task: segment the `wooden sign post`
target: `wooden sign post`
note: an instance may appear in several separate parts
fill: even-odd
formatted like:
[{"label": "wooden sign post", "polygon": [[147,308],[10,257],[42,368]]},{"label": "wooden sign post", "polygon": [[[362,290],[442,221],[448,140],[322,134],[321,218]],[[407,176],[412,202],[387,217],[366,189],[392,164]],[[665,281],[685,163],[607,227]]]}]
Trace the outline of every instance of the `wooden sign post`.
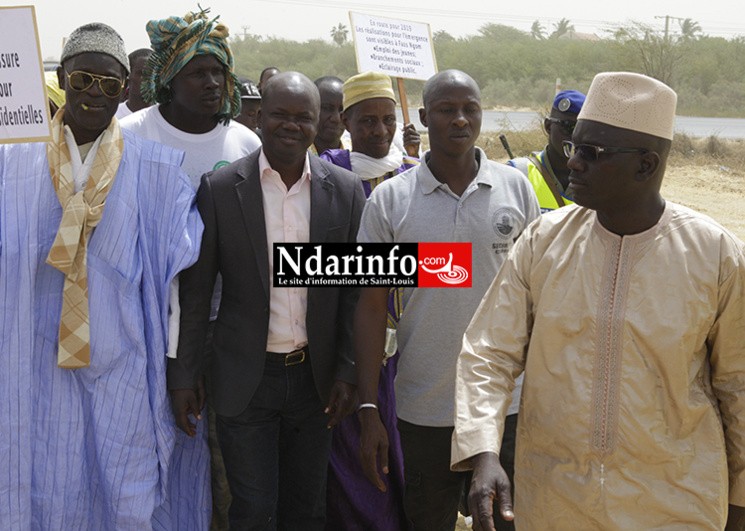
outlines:
[{"label": "wooden sign post", "polygon": [[404,79],[398,76],[397,81],[397,86],[398,88],[404,122],[406,124],[410,123],[407,100],[406,96],[404,83]]}]

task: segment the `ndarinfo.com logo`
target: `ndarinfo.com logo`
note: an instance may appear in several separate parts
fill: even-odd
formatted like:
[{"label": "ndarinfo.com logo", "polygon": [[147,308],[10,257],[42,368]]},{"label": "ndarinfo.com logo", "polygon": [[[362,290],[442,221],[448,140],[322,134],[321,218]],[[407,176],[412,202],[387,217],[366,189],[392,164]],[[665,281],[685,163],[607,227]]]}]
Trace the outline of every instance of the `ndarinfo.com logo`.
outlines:
[{"label": "ndarinfo.com logo", "polygon": [[430,242],[426,243],[328,243],[324,244],[310,243],[274,243],[274,270],[273,287],[323,287],[351,286],[368,287],[471,287],[471,243],[443,243]]}]

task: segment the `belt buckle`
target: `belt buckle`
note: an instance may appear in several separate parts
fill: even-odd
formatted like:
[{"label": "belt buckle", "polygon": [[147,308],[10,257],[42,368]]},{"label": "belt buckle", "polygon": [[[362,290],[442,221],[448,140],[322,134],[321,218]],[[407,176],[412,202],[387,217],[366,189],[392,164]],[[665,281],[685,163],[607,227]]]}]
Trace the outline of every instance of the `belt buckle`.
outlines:
[{"label": "belt buckle", "polygon": [[290,366],[302,363],[305,359],[305,349],[299,349],[301,350],[286,355],[285,360],[285,366]]}]

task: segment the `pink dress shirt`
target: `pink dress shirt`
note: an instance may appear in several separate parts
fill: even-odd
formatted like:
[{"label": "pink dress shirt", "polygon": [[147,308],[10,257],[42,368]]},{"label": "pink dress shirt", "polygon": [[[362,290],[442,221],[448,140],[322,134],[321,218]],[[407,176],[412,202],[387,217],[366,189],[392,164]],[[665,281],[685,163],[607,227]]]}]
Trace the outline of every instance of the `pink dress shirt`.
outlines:
[{"label": "pink dress shirt", "polygon": [[269,328],[267,342],[267,352],[287,353],[307,345],[306,317],[307,305],[307,288],[297,287],[277,288],[273,287],[273,242],[309,242],[310,220],[311,177],[309,159],[307,154],[301,178],[288,190],[279,173],[273,170],[263,152],[263,147],[259,157],[259,165],[267,239],[269,264],[270,308]]}]

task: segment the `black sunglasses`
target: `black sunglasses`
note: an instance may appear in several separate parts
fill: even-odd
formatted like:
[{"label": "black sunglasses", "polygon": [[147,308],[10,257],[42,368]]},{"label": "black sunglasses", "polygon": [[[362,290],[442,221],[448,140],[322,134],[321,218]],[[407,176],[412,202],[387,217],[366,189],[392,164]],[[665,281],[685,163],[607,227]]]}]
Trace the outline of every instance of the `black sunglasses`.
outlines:
[{"label": "black sunglasses", "polygon": [[570,120],[563,120],[555,118],[548,118],[550,123],[558,124],[568,135],[572,134],[576,126],[577,122]]},{"label": "black sunglasses", "polygon": [[570,141],[563,141],[563,147],[564,153],[567,158],[571,158],[575,154],[579,152],[580,157],[586,161],[592,162],[597,160],[600,154],[605,153],[646,153],[649,151],[641,148],[604,147],[591,145],[589,144],[575,144]]},{"label": "black sunglasses", "polygon": [[71,73],[66,73],[69,84],[72,89],[78,92],[82,92],[87,90],[97,81],[102,92],[106,96],[110,98],[118,97],[121,93],[124,87],[124,82],[118,78],[98,75],[82,71],[74,71]]}]

